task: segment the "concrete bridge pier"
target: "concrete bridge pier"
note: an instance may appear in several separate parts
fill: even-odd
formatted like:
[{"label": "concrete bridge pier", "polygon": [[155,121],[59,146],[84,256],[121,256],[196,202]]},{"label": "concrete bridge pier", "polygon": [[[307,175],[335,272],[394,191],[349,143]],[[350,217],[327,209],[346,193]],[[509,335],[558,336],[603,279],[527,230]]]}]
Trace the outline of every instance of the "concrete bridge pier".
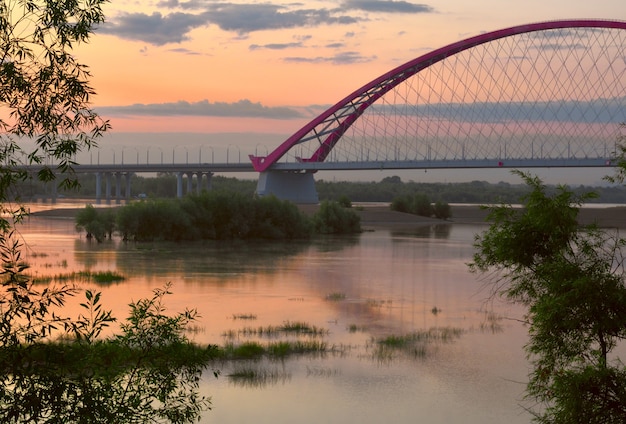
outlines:
[{"label": "concrete bridge pier", "polygon": [[177,196],[178,198],[182,198],[183,194],[183,177],[184,173],[182,172],[178,172],[177,175]]},{"label": "concrete bridge pier", "polygon": [[315,182],[313,177],[313,173],[307,172],[264,171],[260,173],[256,191],[257,196],[266,196],[273,195],[282,200],[288,200],[300,204],[315,204],[319,202],[318,195],[315,188]]},{"label": "concrete bridge pier", "polygon": [[186,193],[188,194],[192,192],[193,182],[193,177],[194,173],[192,172],[187,172],[187,188]]},{"label": "concrete bridge pier", "polygon": [[102,173],[98,172],[94,175],[96,175],[96,204],[100,204],[101,203],[101,199],[102,179]]},{"label": "concrete bridge pier", "polygon": [[111,178],[112,176],[110,172],[106,172],[105,175],[105,199],[107,203],[110,203],[111,199]]},{"label": "concrete bridge pier", "polygon": [[128,172],[124,174],[125,176],[125,183],[126,181],[125,190],[125,197],[127,201],[130,200],[131,196],[131,178],[133,174],[130,172]]},{"label": "concrete bridge pier", "polygon": [[196,183],[197,181],[196,188],[196,194],[198,195],[200,194],[202,190],[203,178],[203,172],[197,172],[196,175]]},{"label": "concrete bridge pier", "polygon": [[122,173],[118,172],[116,173],[115,174],[116,180],[115,191],[115,195],[116,203],[119,204],[121,203],[121,189],[122,177]]},{"label": "concrete bridge pier", "polygon": [[[211,179],[214,173],[210,172],[206,172],[200,171],[196,173],[196,179],[197,183],[196,188],[196,194],[201,194],[203,190],[209,191],[211,188]],[[205,182],[206,179],[206,184]]]}]

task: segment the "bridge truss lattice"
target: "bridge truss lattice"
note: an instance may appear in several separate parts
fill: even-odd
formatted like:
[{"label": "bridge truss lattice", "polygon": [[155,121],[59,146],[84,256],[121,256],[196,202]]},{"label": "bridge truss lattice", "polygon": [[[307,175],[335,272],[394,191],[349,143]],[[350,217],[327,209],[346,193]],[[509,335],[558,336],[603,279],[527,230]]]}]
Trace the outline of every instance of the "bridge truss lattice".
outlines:
[{"label": "bridge truss lattice", "polygon": [[557,21],[515,27],[476,36],[428,53],[381,76],[346,97],[309,123],[266,157],[251,157],[255,170],[264,171],[279,163],[319,164],[386,163],[422,164],[431,161],[453,162],[457,165],[474,161],[504,162],[513,159],[548,166],[555,161],[611,157],[626,122],[626,21]]}]

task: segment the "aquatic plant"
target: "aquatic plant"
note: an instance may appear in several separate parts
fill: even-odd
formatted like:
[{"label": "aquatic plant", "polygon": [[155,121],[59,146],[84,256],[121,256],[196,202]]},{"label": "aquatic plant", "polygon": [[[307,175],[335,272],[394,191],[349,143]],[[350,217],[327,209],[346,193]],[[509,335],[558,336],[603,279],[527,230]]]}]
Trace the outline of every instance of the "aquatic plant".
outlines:
[{"label": "aquatic plant", "polygon": [[401,353],[410,357],[417,358],[422,358],[427,355],[429,346],[436,342],[449,342],[459,337],[463,332],[461,328],[447,327],[438,327],[427,330],[417,331],[401,335],[392,334],[381,338],[373,338],[366,348],[373,348],[372,357],[380,361],[388,361],[392,360],[396,357],[396,353]]},{"label": "aquatic plant", "polygon": [[297,354],[324,353],[330,350],[324,341],[308,340],[298,341],[285,341],[271,342],[264,345],[258,342],[252,341],[247,341],[238,345],[231,342],[225,344],[221,349],[220,358],[228,360],[255,359],[259,359],[263,357],[274,358],[284,358],[290,355]]},{"label": "aquatic plant", "polygon": [[327,295],[326,295],[325,299],[329,301],[339,301],[347,299],[346,298],[346,294],[344,293],[338,292],[334,292]]},{"label": "aquatic plant", "polygon": [[103,284],[122,281],[125,280],[125,276],[113,271],[100,271],[96,272],[86,271],[76,271],[78,272],[41,276],[34,276],[30,277],[33,283],[38,284],[54,282],[67,282],[90,281],[95,282],[99,284]]},{"label": "aquatic plant", "polygon": [[361,332],[366,331],[366,327],[357,325],[358,324],[350,324],[347,328],[347,330],[351,333]]},{"label": "aquatic plant", "polygon": [[233,314],[232,318],[234,319],[232,320],[255,320],[257,319],[257,315],[253,314]]},{"label": "aquatic plant", "polygon": [[284,383],[291,378],[291,374],[282,369],[265,369],[258,366],[253,366],[249,364],[246,364],[241,366],[235,366],[233,370],[227,374],[229,381],[235,385],[244,387],[261,388],[273,384]]}]

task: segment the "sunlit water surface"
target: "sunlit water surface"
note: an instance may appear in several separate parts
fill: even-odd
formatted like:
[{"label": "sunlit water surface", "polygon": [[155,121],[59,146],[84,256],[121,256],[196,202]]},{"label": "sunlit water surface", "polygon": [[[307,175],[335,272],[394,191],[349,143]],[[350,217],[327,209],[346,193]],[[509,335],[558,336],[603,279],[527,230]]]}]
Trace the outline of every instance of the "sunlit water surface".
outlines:
[{"label": "sunlit water surface", "polygon": [[[329,331],[317,339],[325,342],[333,352],[274,361],[242,362],[215,365],[222,373],[216,380],[209,370],[202,381],[202,394],[212,398],[214,409],[205,413],[201,422],[230,423],[487,423],[530,423],[523,394],[529,368],[523,350],[527,330],[518,322],[524,311],[502,303],[488,302],[489,292],[483,281],[468,271],[474,235],[485,227],[458,224],[427,226],[399,232],[379,230],[352,237],[330,238],[304,243],[240,243],[126,244],[116,240],[97,245],[75,232],[73,220],[31,218],[19,228],[26,242],[25,254],[34,275],[52,275],[84,270],[114,270],[127,277],[122,283],[100,286],[82,283],[84,287],[102,291],[104,303],[120,319],[127,315],[129,302],[150,296],[153,290],[171,282],[173,294],[165,299],[169,311],[176,312],[192,307],[202,314],[191,336],[196,342],[220,344],[253,340],[237,332],[246,327],[276,326],[297,320]],[[432,329],[462,329],[461,336],[429,343],[417,353],[398,351],[383,355],[372,340]],[[256,369],[256,379],[236,379],[228,376],[240,369]],[[68,304],[67,315],[76,316],[78,301]],[[229,331],[235,338],[224,336]]]}]

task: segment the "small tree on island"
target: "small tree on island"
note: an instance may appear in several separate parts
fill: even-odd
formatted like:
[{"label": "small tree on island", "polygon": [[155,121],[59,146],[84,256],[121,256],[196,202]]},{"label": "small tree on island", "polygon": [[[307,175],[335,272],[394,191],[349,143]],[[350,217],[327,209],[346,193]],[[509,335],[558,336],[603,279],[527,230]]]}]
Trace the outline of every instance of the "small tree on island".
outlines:
[{"label": "small tree on island", "polygon": [[490,228],[476,237],[475,246],[477,251],[469,268],[473,271],[486,274],[491,281],[493,293],[529,308],[525,319],[531,336],[525,348],[533,365],[527,389],[527,396],[541,403],[541,411],[531,411],[537,423],[626,423],[626,370],[622,362],[611,354],[615,346],[626,338],[626,293],[623,248],[626,242],[614,232],[600,230],[595,225],[579,227],[577,219],[580,205],[593,194],[577,196],[561,185],[553,196],[548,196],[542,183],[537,177],[517,172],[532,191],[523,198],[523,209],[515,209],[507,205],[490,207],[488,219],[491,223]]}]

